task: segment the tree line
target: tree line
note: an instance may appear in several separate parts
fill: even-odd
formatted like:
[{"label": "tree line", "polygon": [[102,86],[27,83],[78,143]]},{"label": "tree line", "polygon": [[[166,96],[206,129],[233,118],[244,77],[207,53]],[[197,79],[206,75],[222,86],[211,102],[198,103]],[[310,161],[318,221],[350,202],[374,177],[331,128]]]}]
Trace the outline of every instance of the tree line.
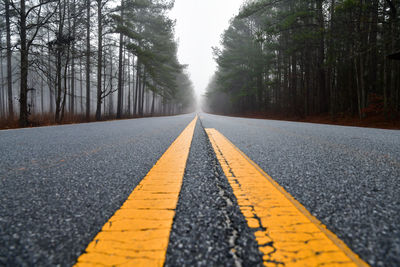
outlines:
[{"label": "tree line", "polygon": [[20,127],[30,125],[32,115],[41,114],[50,114],[55,122],[62,122],[66,116],[80,116],[89,121],[94,114],[97,121],[107,117],[114,117],[118,118],[159,114],[175,114],[188,111],[194,104],[193,86],[185,70],[186,66],[179,63],[177,56],[177,43],[174,36],[175,22],[167,16],[167,12],[173,7],[174,1],[159,0],[1,0],[0,5],[0,54],[0,118],[13,120],[17,115]]},{"label": "tree line", "polygon": [[373,114],[381,112],[388,118],[394,119],[400,112],[400,61],[392,59],[400,58],[400,24],[398,8],[398,2],[390,0],[257,0],[245,2],[238,15],[231,20],[229,28],[223,34],[220,48],[214,48],[214,55],[218,67],[207,88],[208,107],[211,111],[226,113],[269,112],[304,117],[310,115],[329,114],[334,118],[340,115],[357,115],[361,118]]}]

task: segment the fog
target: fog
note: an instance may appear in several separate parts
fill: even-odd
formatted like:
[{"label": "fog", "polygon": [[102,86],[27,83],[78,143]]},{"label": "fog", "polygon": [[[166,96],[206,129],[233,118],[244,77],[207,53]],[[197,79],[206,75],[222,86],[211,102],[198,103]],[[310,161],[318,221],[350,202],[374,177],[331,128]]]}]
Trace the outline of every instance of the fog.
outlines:
[{"label": "fog", "polygon": [[220,39],[221,35],[228,26],[231,18],[237,14],[241,5],[244,0],[176,0],[175,5],[170,14],[171,18],[176,19],[176,23],[175,34],[179,42],[178,56],[181,63],[189,65],[188,70],[191,79],[194,85],[197,96],[202,95],[207,87],[209,80],[215,71],[216,65],[215,61],[213,60],[212,49],[213,46],[219,46]]}]

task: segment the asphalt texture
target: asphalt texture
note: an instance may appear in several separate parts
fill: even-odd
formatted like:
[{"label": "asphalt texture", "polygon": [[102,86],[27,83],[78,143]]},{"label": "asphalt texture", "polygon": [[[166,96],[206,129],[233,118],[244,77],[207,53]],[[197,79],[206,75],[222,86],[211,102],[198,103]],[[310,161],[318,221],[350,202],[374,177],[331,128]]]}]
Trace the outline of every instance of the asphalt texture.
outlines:
[{"label": "asphalt texture", "polygon": [[181,116],[117,121],[15,130],[0,131],[0,266],[71,266],[108,219],[122,204],[135,187],[193,118],[194,114]]},{"label": "asphalt texture", "polygon": [[253,234],[240,211],[228,181],[224,175],[200,121],[198,121],[196,126],[181,190],[169,242],[165,266],[262,266],[262,256],[258,250],[258,246]]},{"label": "asphalt texture", "polygon": [[352,249],[372,266],[400,266],[400,131],[338,126],[304,123],[238,118],[201,114],[200,118],[204,127],[217,129],[254,161]]},{"label": "asphalt texture", "polygon": [[[167,251],[166,266],[261,266],[261,258],[254,238],[238,208],[236,200],[202,128],[216,128],[253,160],[351,248],[372,266],[400,266],[400,131],[238,118],[200,114],[200,120],[196,127]],[[135,187],[193,118],[194,114],[180,116],[117,121],[16,130],[0,131],[0,266],[71,266],[104,224],[122,204]]]}]

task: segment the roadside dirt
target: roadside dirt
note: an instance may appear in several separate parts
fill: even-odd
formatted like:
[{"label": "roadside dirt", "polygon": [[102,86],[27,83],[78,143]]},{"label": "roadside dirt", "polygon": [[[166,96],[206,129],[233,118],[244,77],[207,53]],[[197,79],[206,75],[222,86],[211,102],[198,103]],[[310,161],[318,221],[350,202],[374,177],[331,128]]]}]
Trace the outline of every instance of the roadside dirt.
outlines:
[{"label": "roadside dirt", "polygon": [[[58,123],[54,122],[54,115],[50,114],[46,114],[42,115],[34,115],[30,117],[30,122],[28,128],[48,126],[64,125],[69,124],[76,124],[92,122],[98,122],[92,115],[88,121],[84,115],[69,116],[67,115],[62,122]],[[0,130],[15,129],[21,128],[19,125],[17,116],[15,115],[14,120],[6,119],[0,119]],[[100,121],[112,121],[117,120],[114,116],[103,116]],[[131,119],[141,118],[136,116],[124,116],[118,120]],[[145,117],[160,117],[163,115],[155,115],[153,116],[142,116]]]},{"label": "roadside dirt", "polygon": [[221,115],[236,117],[240,117],[260,119],[265,119],[278,120],[300,122],[315,123],[337,125],[348,126],[365,127],[372,128],[391,129],[400,130],[400,118],[396,118],[392,120],[388,120],[382,114],[376,115],[371,115],[365,118],[361,119],[357,116],[341,115],[337,116],[333,118],[328,114],[309,116],[305,117],[287,116],[274,114],[264,113],[248,113],[244,114],[218,114]]}]

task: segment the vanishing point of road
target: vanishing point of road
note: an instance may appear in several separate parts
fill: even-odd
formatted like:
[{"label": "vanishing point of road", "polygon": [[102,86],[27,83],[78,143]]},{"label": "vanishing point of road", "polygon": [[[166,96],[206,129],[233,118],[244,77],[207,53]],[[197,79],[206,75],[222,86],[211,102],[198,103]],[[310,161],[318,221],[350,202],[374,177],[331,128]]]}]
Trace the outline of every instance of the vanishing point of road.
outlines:
[{"label": "vanishing point of road", "polygon": [[201,113],[169,117],[151,118],[25,129],[0,131],[0,266],[82,266],[103,265],[126,266],[390,266],[400,266],[400,131],[227,117]]}]

